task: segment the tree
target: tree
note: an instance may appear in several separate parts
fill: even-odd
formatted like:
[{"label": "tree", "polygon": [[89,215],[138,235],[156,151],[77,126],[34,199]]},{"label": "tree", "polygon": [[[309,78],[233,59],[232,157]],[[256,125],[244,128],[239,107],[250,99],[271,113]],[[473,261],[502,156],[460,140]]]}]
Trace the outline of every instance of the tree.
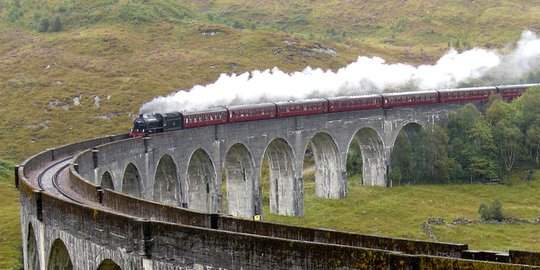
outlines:
[{"label": "tree", "polygon": [[456,169],[460,167],[463,171],[468,173],[471,179],[481,178],[493,178],[497,176],[498,167],[495,162],[497,155],[497,149],[492,136],[492,128],[480,111],[473,104],[468,104],[458,111],[450,115],[446,129],[450,138],[449,155],[451,160],[455,160],[460,165],[454,164],[450,164]]},{"label": "tree", "polygon": [[481,118],[476,121],[476,123],[468,130],[466,130],[466,140],[467,144],[464,148],[464,154],[467,158],[468,162],[468,172],[473,178],[487,179],[496,178],[497,174],[497,166],[494,161],[496,156],[496,147],[493,138],[491,128],[487,122]]},{"label": "tree", "polygon": [[392,153],[391,162],[392,165],[391,170],[391,176],[394,181],[397,180],[398,185],[402,184],[402,182],[409,182],[413,180],[411,174],[411,160],[410,153],[412,152],[411,145],[405,133],[406,132],[400,132],[397,137],[394,146]]},{"label": "tree", "polygon": [[362,155],[360,147],[357,141],[358,140],[353,140],[351,143],[347,157],[347,171],[349,175],[361,174],[363,169],[362,164]]},{"label": "tree", "polygon": [[523,119],[522,118],[522,123],[526,129],[530,125],[534,123],[540,123],[540,87],[530,88],[517,102],[518,109],[522,115]]},{"label": "tree", "polygon": [[539,123],[535,123],[528,128],[526,132],[527,144],[529,147],[529,152],[531,156],[534,154],[535,158],[534,159],[537,166],[540,165],[539,163],[540,149],[540,125],[537,124]]},{"label": "tree", "polygon": [[507,113],[510,109],[511,105],[508,103],[504,102],[500,99],[495,99],[487,109],[485,114],[488,121],[490,125],[494,126],[500,121],[506,118],[507,118]]},{"label": "tree", "polygon": [[497,177],[497,167],[494,161],[484,156],[477,155],[469,156],[469,161],[468,170],[467,170],[471,178],[471,182],[474,179],[491,179]]},{"label": "tree", "polygon": [[537,166],[540,165],[539,161],[540,149],[540,87],[534,87],[527,90],[524,95],[514,102],[516,112],[515,121],[519,126],[522,132],[526,137],[525,145],[530,157],[534,159]]},{"label": "tree", "polygon": [[432,161],[432,169],[431,173],[432,177],[436,177],[437,182],[448,183],[450,179],[450,159],[448,155],[448,150],[449,138],[445,130],[439,126],[435,126],[432,133],[429,137],[429,143],[427,148],[430,152],[429,157]]},{"label": "tree", "polygon": [[62,23],[59,15],[56,15],[52,23],[51,27],[51,31],[54,32],[60,32],[62,29]]},{"label": "tree", "polygon": [[498,122],[494,129],[494,138],[497,143],[497,146],[499,150],[499,156],[503,161],[506,172],[511,170],[518,155],[520,151],[523,140],[523,134],[520,129],[516,126],[512,124],[507,120],[505,119]]},{"label": "tree", "polygon": [[48,19],[49,18],[42,18],[40,21],[38,28],[38,32],[47,32],[48,28],[49,30],[50,23]]}]

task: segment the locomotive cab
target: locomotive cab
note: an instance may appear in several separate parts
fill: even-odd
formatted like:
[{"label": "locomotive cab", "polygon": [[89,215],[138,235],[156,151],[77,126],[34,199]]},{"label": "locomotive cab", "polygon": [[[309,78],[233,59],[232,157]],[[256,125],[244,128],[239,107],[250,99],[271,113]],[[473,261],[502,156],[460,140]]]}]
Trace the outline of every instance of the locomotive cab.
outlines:
[{"label": "locomotive cab", "polygon": [[129,135],[132,137],[143,136],[147,135],[151,133],[162,132],[163,130],[163,119],[162,115],[158,114],[150,114],[144,115],[140,114],[134,121],[133,127]]}]

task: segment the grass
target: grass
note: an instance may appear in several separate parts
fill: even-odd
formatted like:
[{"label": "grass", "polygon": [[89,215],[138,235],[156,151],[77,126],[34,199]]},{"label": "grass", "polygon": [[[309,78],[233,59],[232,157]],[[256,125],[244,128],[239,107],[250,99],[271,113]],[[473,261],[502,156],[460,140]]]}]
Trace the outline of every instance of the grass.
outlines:
[{"label": "grass", "polygon": [[[361,3],[334,0],[324,1],[230,1],[156,1],[100,0],[94,1],[52,0],[48,1],[14,0],[0,2],[0,120],[0,159],[16,163],[44,149],[100,136],[126,132],[142,104],[159,95],[166,95],[177,89],[190,89],[193,85],[213,83],[221,73],[235,73],[277,67],[286,71],[301,70],[308,66],[335,70],[355,60],[360,55],[384,57],[388,62],[405,62],[413,64],[433,63],[452,45],[464,50],[473,46],[497,48],[516,41],[523,30],[540,31],[540,10],[533,1],[518,2],[506,0],[469,1],[459,0],[433,3],[427,0],[393,2],[365,1]],[[484,186],[400,187],[388,190],[350,185],[350,197],[341,201],[319,200],[309,194],[305,218],[291,220],[296,222],[310,220],[309,226],[339,226],[325,220],[336,220],[336,211],[330,208],[357,205],[345,209],[358,220],[342,218],[341,228],[374,233],[425,238],[418,225],[429,215],[445,215],[433,209],[416,208],[433,201],[436,206],[447,192],[463,199],[462,195],[449,189],[463,189],[465,193],[475,192],[482,198]],[[63,31],[38,33],[39,21],[44,18],[51,19],[59,15],[63,24]],[[522,208],[504,200],[507,191],[491,187],[493,196],[498,196],[509,211]],[[338,52],[337,56],[313,52],[309,49],[320,46],[330,48]],[[471,208],[463,213],[453,210],[456,215],[475,214],[479,201],[469,201]],[[15,204],[12,208],[2,203],[2,214],[18,216]],[[382,222],[378,214],[389,214],[406,220]],[[454,230],[436,227],[436,233],[452,239]],[[0,195],[16,198],[16,192],[3,185]],[[16,233],[21,229],[11,224],[5,230]],[[534,213],[537,200],[526,199]],[[202,33],[217,30],[220,34],[209,36]],[[100,97],[100,107],[93,105],[96,96]],[[420,196],[423,200],[414,202],[411,196]],[[400,213],[391,212],[392,207],[403,209]],[[80,98],[80,105],[74,105],[73,98]],[[315,213],[319,208],[328,214]]]},{"label": "grass", "polygon": [[[279,216],[270,214],[268,206],[263,207],[265,220],[275,222],[304,226],[333,229],[377,235],[429,240],[429,236],[423,231],[422,224],[430,218],[445,218],[449,223],[457,217],[479,218],[478,209],[481,202],[488,204],[497,198],[502,202],[504,214],[510,217],[531,219],[540,217],[540,208],[538,204],[540,188],[540,180],[518,184],[513,186],[471,184],[399,186],[390,188],[362,186],[358,184],[359,179],[353,177],[348,188],[348,196],[341,200],[331,200],[314,197],[314,182],[305,183],[305,216],[300,218]],[[499,250],[519,249],[540,251],[540,227],[536,224],[491,224],[487,225],[473,224],[462,224],[460,225],[433,225],[437,241],[465,243],[472,249]]]},{"label": "grass", "polygon": [[19,194],[15,188],[12,179],[0,179],[0,214],[1,218],[0,235],[0,269],[11,269],[14,265],[18,265],[20,258],[20,254],[21,232],[19,210]]},{"label": "grass", "polygon": [[[0,143],[5,146],[0,149],[0,158],[17,162],[43,149],[98,136],[128,131],[133,117],[143,103],[159,95],[165,95],[179,88],[188,90],[192,85],[209,83],[217,79],[220,73],[241,72],[278,66],[288,71],[302,69],[307,65],[334,67],[342,66],[353,59],[354,52],[338,45],[342,54],[336,58],[323,54],[314,59],[298,55],[285,62],[286,55],[273,55],[272,48],[280,48],[288,35],[274,32],[254,32],[207,24],[181,26],[170,24],[140,26],[114,25],[96,25],[92,28],[69,32],[38,34],[22,29],[8,29],[0,32],[0,51],[6,52],[0,60],[0,102],[5,105],[2,109],[3,126],[0,131]],[[284,49],[284,54],[294,54],[316,44],[309,41],[297,43]],[[209,29],[219,29],[223,33],[216,36],[204,36],[200,33]],[[94,106],[94,96],[100,96],[100,108]],[[75,106],[73,102],[74,97],[80,97],[80,106]]]},{"label": "grass", "polygon": [[[472,46],[499,47],[515,42],[524,29],[539,30],[540,9],[531,3],[516,4],[512,1],[452,1],[434,4],[426,0],[381,3],[377,2],[352,3],[340,1],[182,1],[117,1],[105,0],[81,2],[52,0],[38,3],[28,0],[0,1],[0,101],[3,105],[0,133],[0,158],[16,162],[46,148],[99,136],[128,131],[131,120],[142,104],[159,95],[166,95],[177,89],[190,89],[193,85],[212,83],[222,73],[235,73],[277,67],[286,71],[301,70],[308,66],[335,70],[355,60],[359,55],[380,56],[391,62],[400,61],[415,64],[434,63],[451,45],[464,49]],[[58,16],[63,20],[63,32],[37,33],[40,19]],[[338,52],[337,56],[313,52],[309,49],[319,46],[330,48]],[[95,95],[101,98],[101,107],[93,107]],[[205,36],[204,31],[217,31],[219,35]],[[74,97],[81,98],[81,105],[73,106]]]}]

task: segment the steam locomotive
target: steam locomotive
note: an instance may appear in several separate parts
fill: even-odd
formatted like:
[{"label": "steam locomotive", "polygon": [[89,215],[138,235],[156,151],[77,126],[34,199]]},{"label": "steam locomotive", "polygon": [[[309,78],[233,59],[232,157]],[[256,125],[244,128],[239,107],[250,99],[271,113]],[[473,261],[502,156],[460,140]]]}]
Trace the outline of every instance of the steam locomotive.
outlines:
[{"label": "steam locomotive", "polygon": [[528,88],[540,85],[540,84],[525,84],[519,85],[480,87],[425,91],[388,93],[365,95],[310,99],[308,100],[277,102],[251,105],[229,106],[221,108],[193,112],[154,113],[141,115],[134,120],[134,124],[129,136],[133,137],[169,131],[213,125],[279,118],[337,112],[374,109],[380,108],[387,109],[396,107],[438,103],[459,102],[482,100],[487,100],[491,94],[499,94],[503,99],[508,100],[514,99],[522,95]]}]

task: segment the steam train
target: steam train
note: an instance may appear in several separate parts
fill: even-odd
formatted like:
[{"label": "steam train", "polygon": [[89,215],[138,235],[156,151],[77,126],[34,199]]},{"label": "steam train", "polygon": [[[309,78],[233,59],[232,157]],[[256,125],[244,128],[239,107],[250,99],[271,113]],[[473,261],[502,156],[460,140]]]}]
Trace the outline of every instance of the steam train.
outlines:
[{"label": "steam train", "polygon": [[379,108],[388,109],[396,107],[438,103],[461,102],[480,100],[487,100],[491,94],[499,94],[503,99],[508,100],[514,99],[522,95],[528,88],[540,85],[540,84],[526,84],[520,85],[480,87],[425,91],[388,93],[365,95],[322,98],[296,101],[286,101],[251,105],[229,106],[221,108],[193,112],[154,113],[141,115],[134,120],[134,124],[129,136],[133,137],[175,130],[230,123],[308,115],[326,113],[361,110],[375,109]]}]

